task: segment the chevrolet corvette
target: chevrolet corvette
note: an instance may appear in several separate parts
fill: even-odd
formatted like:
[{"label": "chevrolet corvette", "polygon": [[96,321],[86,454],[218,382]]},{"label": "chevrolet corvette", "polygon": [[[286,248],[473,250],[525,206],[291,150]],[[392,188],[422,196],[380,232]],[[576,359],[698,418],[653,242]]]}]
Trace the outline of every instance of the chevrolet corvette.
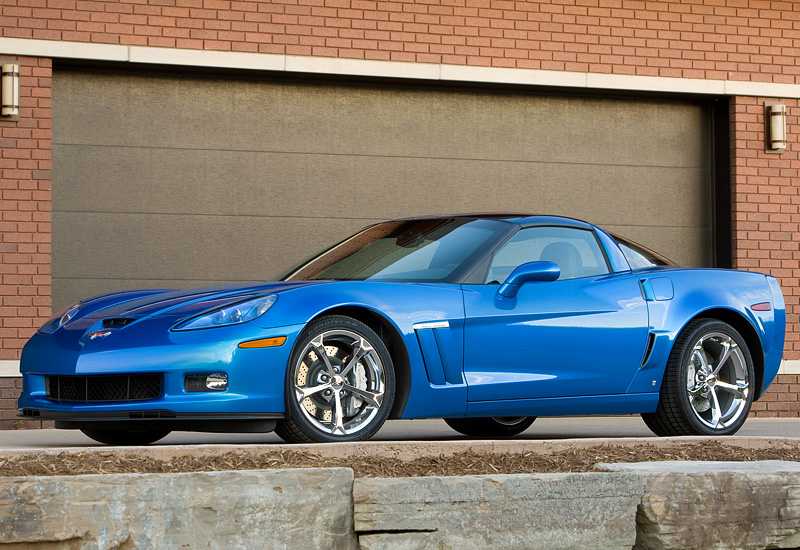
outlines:
[{"label": "chevrolet corvette", "polygon": [[329,442],[367,440],[389,419],[443,418],[454,430],[474,438],[510,437],[525,432],[537,416],[639,414],[656,435],[730,435],[742,426],[754,401],[763,395],[779,371],[785,336],[785,305],[778,281],[770,275],[734,270],[681,268],[653,251],[585,222],[563,217],[516,214],[471,214],[404,219],[374,224],[289,271],[279,282],[240,284],[188,290],[136,290],[96,296],[67,307],[49,319],[27,343],[20,358],[23,388],[18,404],[22,418],[54,420],[56,428],[81,430],[89,437],[106,444],[141,445],[158,441],[171,431],[274,432],[287,442]]}]

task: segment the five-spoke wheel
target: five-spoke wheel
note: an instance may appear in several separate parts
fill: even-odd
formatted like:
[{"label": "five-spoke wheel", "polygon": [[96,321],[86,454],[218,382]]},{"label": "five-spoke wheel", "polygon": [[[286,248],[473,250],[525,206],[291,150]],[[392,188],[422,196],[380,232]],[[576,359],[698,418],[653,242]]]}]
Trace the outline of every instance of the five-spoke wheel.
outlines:
[{"label": "five-spoke wheel", "polygon": [[350,317],[328,316],[311,323],[300,336],[287,369],[287,417],[276,426],[276,433],[287,442],[323,442],[365,440],[375,434],[387,418],[393,404],[395,380],[391,357],[383,341],[366,325]]},{"label": "five-spoke wheel", "polygon": [[735,433],[745,421],[753,400],[754,371],[752,358],[742,337],[733,327],[721,321],[703,319],[692,322],[683,330],[676,341],[665,372],[657,412],[642,415],[647,425],[658,435],[729,435]]}]

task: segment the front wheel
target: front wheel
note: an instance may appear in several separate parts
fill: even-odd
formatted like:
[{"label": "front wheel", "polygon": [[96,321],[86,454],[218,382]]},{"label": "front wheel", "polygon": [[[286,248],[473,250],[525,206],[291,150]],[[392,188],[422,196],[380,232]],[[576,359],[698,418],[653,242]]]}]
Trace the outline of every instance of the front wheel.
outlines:
[{"label": "front wheel", "polygon": [[530,427],[536,418],[532,416],[528,417],[523,416],[521,417],[489,417],[467,418],[444,418],[445,422],[452,428],[458,432],[468,436],[484,438],[505,437],[511,437],[520,434]]},{"label": "front wheel", "polygon": [[289,443],[304,443],[366,440],[373,436],[384,423],[392,407],[395,390],[395,376],[391,357],[383,341],[364,323],[345,316],[328,316],[313,322],[301,333],[288,365],[286,381],[286,418],[278,422],[274,433]]},{"label": "front wheel", "polygon": [[658,436],[703,435],[731,435],[740,429],[745,421],[754,397],[754,370],[752,357],[741,335],[730,325],[721,321],[706,319],[701,319],[692,322],[681,332],[676,341],[667,365],[657,410],[653,413],[642,414],[642,418],[650,429]]},{"label": "front wheel", "polygon": [[87,428],[82,428],[80,431],[90,438],[98,442],[109,445],[118,446],[137,446],[148,445],[157,441],[167,436],[170,432],[169,430],[134,431],[126,430],[101,429]]}]

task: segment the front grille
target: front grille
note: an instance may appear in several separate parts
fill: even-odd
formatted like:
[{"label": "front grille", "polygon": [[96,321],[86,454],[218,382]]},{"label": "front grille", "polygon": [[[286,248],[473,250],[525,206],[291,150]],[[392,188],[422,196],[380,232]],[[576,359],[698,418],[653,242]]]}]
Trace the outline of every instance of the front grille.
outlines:
[{"label": "front grille", "polygon": [[140,375],[115,375],[107,376],[103,375],[87,376],[45,376],[47,398],[58,401],[87,402],[122,401],[138,401],[158,398],[162,391],[162,374],[142,374]]}]

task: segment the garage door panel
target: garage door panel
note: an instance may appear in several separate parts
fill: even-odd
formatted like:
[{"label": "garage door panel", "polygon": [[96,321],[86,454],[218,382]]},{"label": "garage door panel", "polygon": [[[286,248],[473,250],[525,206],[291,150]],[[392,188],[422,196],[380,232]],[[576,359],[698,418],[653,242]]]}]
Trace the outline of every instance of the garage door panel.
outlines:
[{"label": "garage door panel", "polygon": [[326,155],[296,155],[268,153],[172,150],[56,145],[55,152],[58,185],[54,190],[61,211],[121,212],[336,218],[343,216],[376,219],[434,213],[486,210],[556,213],[588,219],[598,223],[632,224],[643,218],[655,226],[705,224],[711,200],[707,193],[697,193],[709,173],[699,169],[523,162],[466,161],[447,159],[420,159]]},{"label": "garage door panel", "polygon": [[690,104],[569,97],[544,97],[523,95],[366,88],[227,80],[197,80],[185,78],[104,74],[60,73],[54,84],[54,96],[81,98],[59,113],[58,143],[210,150],[224,150],[452,158],[466,158],[654,166],[700,167],[708,164],[702,143],[707,139],[708,128],[700,106]]},{"label": "garage door panel", "polygon": [[196,216],[161,214],[103,213],[78,213],[56,212],[53,216],[53,225],[60,230],[54,233],[53,262],[59,266],[58,278],[169,279],[186,281],[185,286],[194,286],[194,281],[214,280],[223,281],[245,281],[270,280],[312,254],[346,237],[374,220],[337,220],[270,218],[243,216]]},{"label": "garage door panel", "polygon": [[711,205],[707,108],[686,102],[401,89],[56,71],[54,75],[53,222],[53,299],[55,308],[91,294],[140,286],[187,287],[218,283],[268,279],[371,222],[395,217],[471,211],[524,211],[565,215],[590,220],[649,246],[686,266],[711,265]]}]

